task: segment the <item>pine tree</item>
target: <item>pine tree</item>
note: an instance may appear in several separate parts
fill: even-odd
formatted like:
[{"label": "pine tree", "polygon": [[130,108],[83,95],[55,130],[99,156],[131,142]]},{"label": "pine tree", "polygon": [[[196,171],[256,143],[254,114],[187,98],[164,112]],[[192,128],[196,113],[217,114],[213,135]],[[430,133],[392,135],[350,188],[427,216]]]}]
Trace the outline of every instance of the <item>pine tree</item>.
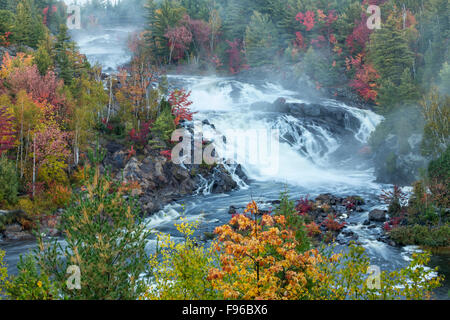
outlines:
[{"label": "pine tree", "polygon": [[33,31],[33,23],[31,7],[29,1],[25,0],[21,0],[17,6],[17,10],[16,21],[13,30],[13,37],[16,42],[21,45],[28,45],[32,41]]},{"label": "pine tree", "polygon": [[380,111],[386,114],[390,112],[395,108],[401,105],[405,105],[412,104],[416,103],[420,97],[418,88],[414,81],[413,81],[410,69],[406,68],[403,72],[401,76],[399,85],[395,85],[389,78],[380,81],[381,85],[379,94],[378,103],[380,107]]},{"label": "pine tree", "polygon": [[249,24],[246,29],[245,36],[245,40],[247,59],[251,66],[258,66],[263,64],[272,63],[278,47],[278,38],[277,31],[269,16],[255,11],[252,16]]},{"label": "pine tree", "polygon": [[37,14],[36,10],[33,6],[33,3],[29,0],[22,0],[17,4],[16,15],[16,20],[13,29],[13,39],[20,45],[26,45],[36,49],[38,42],[43,39],[45,35],[45,27],[42,22],[41,16]]},{"label": "pine tree", "polygon": [[411,74],[414,64],[414,55],[412,51],[409,47],[408,41],[405,35],[405,30],[399,29],[397,19],[394,12],[388,17],[387,21],[382,28],[372,33],[368,47],[369,59],[380,76],[378,80],[378,84],[380,88],[378,93],[379,95],[378,103],[381,112],[387,113],[399,104],[411,102],[417,100],[416,89]]},{"label": "pine tree", "polygon": [[17,3],[15,0],[0,0],[0,10],[7,10],[13,12],[15,11]]},{"label": "pine tree", "polygon": [[65,84],[70,84],[73,76],[73,72],[71,64],[67,55],[67,52],[69,48],[70,41],[70,37],[68,34],[68,30],[67,25],[61,23],[59,30],[56,40],[55,47],[55,55],[56,53],[55,60],[57,65],[60,69],[60,77],[64,80]]},{"label": "pine tree", "polygon": [[38,47],[38,49],[35,55],[34,60],[38,68],[39,72],[41,75],[45,75],[49,69],[53,62],[49,53],[46,48],[45,43],[41,42]]},{"label": "pine tree", "polygon": [[7,32],[12,32],[13,28],[15,24],[15,17],[13,12],[5,10],[1,9],[3,10],[0,10],[0,34],[3,34]]},{"label": "pine tree", "polygon": [[226,18],[222,19],[224,21],[223,25],[225,33],[224,38],[228,40],[243,39],[248,20],[252,14],[251,7],[248,5],[247,0],[229,0],[226,9]]},{"label": "pine tree", "polygon": [[381,29],[375,31],[370,37],[369,52],[369,57],[375,68],[380,75],[382,80],[385,79],[389,79],[395,85],[400,85],[403,72],[406,68],[412,69],[414,61],[414,56],[408,45],[408,42],[403,31],[397,28],[397,22],[393,15],[391,15]]},{"label": "pine tree", "polygon": [[149,10],[148,23],[149,21],[148,30],[148,35],[145,40],[151,45],[154,54],[161,59],[167,61],[169,54],[169,49],[168,40],[165,35],[169,29],[176,26],[186,13],[186,9],[179,5],[179,2],[174,0],[165,0],[158,5],[153,2],[153,0],[149,0],[147,4],[147,9]]}]

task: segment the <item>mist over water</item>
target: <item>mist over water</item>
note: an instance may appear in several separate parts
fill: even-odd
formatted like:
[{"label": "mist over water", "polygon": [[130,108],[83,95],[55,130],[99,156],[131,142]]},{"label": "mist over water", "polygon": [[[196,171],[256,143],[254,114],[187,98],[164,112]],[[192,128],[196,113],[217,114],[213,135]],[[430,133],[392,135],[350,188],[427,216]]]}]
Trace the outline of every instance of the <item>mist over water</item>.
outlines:
[{"label": "mist over water", "polygon": [[127,44],[129,38],[134,32],[138,31],[138,27],[129,25],[124,26],[108,27],[102,27],[100,26],[77,30],[78,29],[70,30],[71,37],[77,44],[81,52],[86,55],[89,61],[92,65],[97,64],[101,65],[104,73],[113,73],[120,67],[130,61],[132,56]]}]

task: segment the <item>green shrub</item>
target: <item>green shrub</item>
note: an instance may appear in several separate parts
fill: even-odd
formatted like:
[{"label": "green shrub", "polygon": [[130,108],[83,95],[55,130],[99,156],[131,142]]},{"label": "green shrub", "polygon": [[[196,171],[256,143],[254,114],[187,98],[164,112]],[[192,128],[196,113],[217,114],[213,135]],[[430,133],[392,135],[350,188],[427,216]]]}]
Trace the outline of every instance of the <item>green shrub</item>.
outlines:
[{"label": "green shrub", "polygon": [[16,203],[19,186],[18,176],[16,170],[14,163],[3,156],[0,156],[0,205],[5,202],[11,204]]},{"label": "green shrub", "polygon": [[5,252],[1,250],[0,251],[0,300],[5,293],[5,288],[8,284],[8,278],[7,269],[4,263],[3,259],[5,255]]},{"label": "green shrub", "polygon": [[389,233],[390,238],[400,245],[419,245],[433,247],[441,247],[450,246],[450,225],[436,226],[430,227],[416,224],[412,226],[400,226],[392,229]]},{"label": "green shrub", "polygon": [[175,224],[176,228],[184,236],[184,241],[177,244],[166,234],[158,234],[158,247],[156,253],[151,256],[150,263],[154,277],[152,284],[148,289],[144,296],[146,299],[157,300],[208,300],[220,298],[220,295],[213,289],[212,285],[208,279],[209,270],[217,264],[218,258],[213,252],[212,247],[208,248],[197,245],[195,239],[192,237],[199,224],[198,222],[188,222],[185,217],[181,217],[179,222]]}]

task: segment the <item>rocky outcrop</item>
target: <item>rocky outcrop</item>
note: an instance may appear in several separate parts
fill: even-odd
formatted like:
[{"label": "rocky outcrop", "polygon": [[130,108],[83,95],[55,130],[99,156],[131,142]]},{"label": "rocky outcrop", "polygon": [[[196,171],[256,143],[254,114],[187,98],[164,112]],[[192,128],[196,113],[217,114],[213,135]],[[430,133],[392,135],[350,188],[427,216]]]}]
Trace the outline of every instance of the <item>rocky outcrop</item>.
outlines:
[{"label": "rocky outcrop", "polygon": [[27,46],[21,46],[21,48],[20,48],[14,44],[7,47],[0,46],[0,61],[2,61],[5,54],[7,53],[11,56],[16,56],[18,52],[27,52],[36,51],[32,48]]},{"label": "rocky outcrop", "polygon": [[20,224],[16,223],[6,226],[6,227],[3,233],[5,240],[10,241],[17,241],[32,240],[35,238],[34,237],[30,232],[23,230],[23,228]]},{"label": "rocky outcrop", "polygon": [[[224,166],[219,164],[210,166],[206,165],[177,165],[167,158],[159,154],[158,150],[154,150],[150,148],[145,148],[142,154],[130,158],[124,147],[116,142],[104,143],[108,152],[103,162],[105,167],[108,167],[114,177],[118,180],[128,182],[132,182],[136,184],[136,188],[132,191],[132,195],[138,196],[144,214],[151,214],[163,208],[163,206],[184,196],[192,194],[198,189],[201,184],[207,181],[212,193],[222,193],[231,191],[238,186]],[[245,175],[238,165],[234,173],[245,180]]]}]

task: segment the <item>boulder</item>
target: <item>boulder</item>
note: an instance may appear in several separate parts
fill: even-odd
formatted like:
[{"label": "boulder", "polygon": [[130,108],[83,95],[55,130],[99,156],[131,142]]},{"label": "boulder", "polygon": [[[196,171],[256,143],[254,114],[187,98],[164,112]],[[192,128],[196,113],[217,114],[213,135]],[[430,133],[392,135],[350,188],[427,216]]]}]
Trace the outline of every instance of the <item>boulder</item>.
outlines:
[{"label": "boulder", "polygon": [[335,205],[336,203],[336,199],[332,194],[328,193],[326,194],[320,194],[320,195],[316,197],[315,201],[318,202],[320,202],[322,204]]},{"label": "boulder", "polygon": [[284,113],[288,113],[290,109],[288,104],[286,103],[286,99],[284,98],[278,98],[278,99],[274,101],[273,106],[273,110],[279,112]]},{"label": "boulder", "polygon": [[382,222],[386,221],[386,212],[385,210],[375,209],[371,211],[370,210],[369,217],[369,221]]},{"label": "boulder", "polygon": [[16,223],[6,226],[4,233],[5,240],[12,241],[34,240],[34,236],[30,233],[26,231],[23,231],[23,230],[22,226]]}]

